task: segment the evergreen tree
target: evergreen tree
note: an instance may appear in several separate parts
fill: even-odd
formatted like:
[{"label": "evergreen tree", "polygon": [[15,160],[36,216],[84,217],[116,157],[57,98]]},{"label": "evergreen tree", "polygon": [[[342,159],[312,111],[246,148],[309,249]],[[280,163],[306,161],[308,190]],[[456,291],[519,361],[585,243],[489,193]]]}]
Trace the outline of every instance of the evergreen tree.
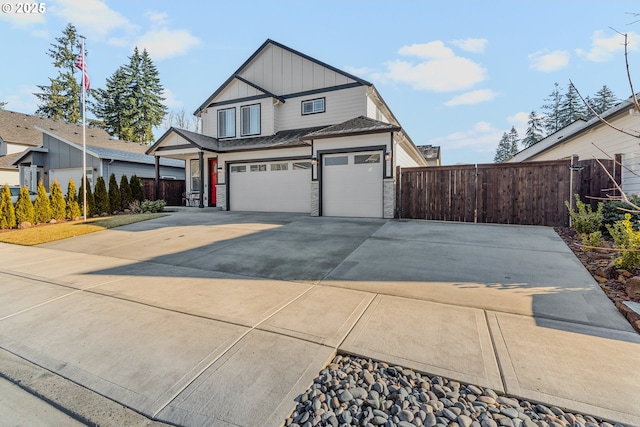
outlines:
[{"label": "evergreen tree", "polygon": [[121,178],[120,182],[121,204],[122,210],[129,209],[132,199],[131,188],[127,176],[123,174]]},{"label": "evergreen tree", "polygon": [[66,216],[66,204],[65,199],[63,195],[61,187],[57,179],[56,178],[50,187],[51,213],[52,218],[56,220],[64,220]]},{"label": "evergreen tree", "polygon": [[567,91],[561,99],[560,107],[558,112],[559,116],[558,124],[560,129],[580,119],[587,119],[586,108],[573,85],[569,85]]},{"label": "evergreen tree", "polygon": [[11,194],[10,189],[8,184],[5,184],[2,190],[0,198],[0,229],[10,229],[16,226],[16,222],[15,209],[11,198]]},{"label": "evergreen tree", "polygon": [[541,107],[545,115],[544,122],[544,127],[547,135],[551,134],[557,131],[562,127],[561,124],[560,110],[562,102],[561,88],[557,82],[554,85],[554,91],[544,100],[548,102]]},{"label": "evergreen tree", "polygon": [[37,193],[34,206],[35,214],[35,219],[36,223],[46,223],[50,221],[52,217],[52,213],[50,200],[45,188],[42,180],[40,180],[37,187]]},{"label": "evergreen tree", "polygon": [[161,125],[167,111],[162,94],[164,90],[160,82],[158,71],[145,48],[141,54],[136,46],[128,64],[120,67],[107,81],[106,89],[97,91],[95,102],[92,106],[92,110],[98,119],[102,121],[105,129],[111,134],[119,139],[144,143],[148,143],[154,140],[152,128]]},{"label": "evergreen tree", "polygon": [[84,183],[86,182],[87,186],[86,191],[86,213],[87,217],[93,216],[95,213],[95,207],[94,196],[92,191],[91,182],[87,179],[83,177],[81,185],[77,196],[78,204],[80,209],[81,215],[84,215]]},{"label": "evergreen tree", "polygon": [[142,183],[135,174],[131,176],[130,185],[132,201],[136,201],[141,202],[144,200],[144,193]]},{"label": "evergreen tree", "polygon": [[4,102],[0,101],[0,110],[4,109],[4,108],[7,104],[7,102]]},{"label": "evergreen tree", "polygon": [[101,176],[99,176],[96,181],[94,196],[95,208],[95,214],[101,215],[101,214],[109,212],[110,206],[109,199],[104,178]]},{"label": "evergreen tree", "polygon": [[65,200],[66,204],[65,218],[69,220],[75,220],[81,216],[81,211],[78,202],[75,183],[73,179],[69,179],[67,192]]},{"label": "evergreen tree", "polygon": [[81,113],[79,103],[81,91],[81,87],[75,77],[76,69],[75,64],[80,51],[82,43],[76,29],[71,23],[62,31],[62,36],[55,39],[57,43],[52,43],[47,55],[53,59],[52,63],[58,71],[58,75],[54,78],[49,78],[51,85],[42,85],[36,86],[42,91],[35,94],[39,101],[36,115],[57,120],[61,120],[71,123],[79,122]]},{"label": "evergreen tree", "polygon": [[494,159],[494,163],[501,163],[505,161],[512,156],[509,154],[511,153],[512,145],[508,132],[504,132],[502,137],[498,145]]},{"label": "evergreen tree", "polygon": [[109,179],[108,194],[109,198],[110,210],[111,213],[116,212],[121,210],[122,201],[121,198],[121,192],[118,186],[118,184],[114,173],[112,173]]},{"label": "evergreen tree", "polygon": [[528,126],[526,131],[525,138],[521,141],[526,148],[531,146],[543,139],[543,127],[542,118],[533,110],[530,114],[527,122]]},{"label": "evergreen tree", "polygon": [[510,145],[509,155],[507,159],[513,156],[519,152],[519,136],[517,131],[513,125],[508,135],[509,139]]},{"label": "evergreen tree", "polygon": [[22,224],[24,222],[28,222],[33,224],[35,220],[35,212],[33,204],[31,200],[28,188],[26,186],[21,188],[16,204],[15,209],[16,221],[18,225]]},{"label": "evergreen tree", "polygon": [[617,104],[619,100],[617,98],[613,91],[604,84],[601,89],[597,92],[592,100],[591,105],[594,110],[599,114],[600,114]]}]

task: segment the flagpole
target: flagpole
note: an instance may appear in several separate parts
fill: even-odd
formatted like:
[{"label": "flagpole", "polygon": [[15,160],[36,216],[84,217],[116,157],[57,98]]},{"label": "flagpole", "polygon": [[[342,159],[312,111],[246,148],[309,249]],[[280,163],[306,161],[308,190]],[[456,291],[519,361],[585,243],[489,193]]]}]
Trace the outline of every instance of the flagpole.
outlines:
[{"label": "flagpole", "polygon": [[86,99],[86,84],[85,80],[86,76],[85,47],[85,36],[79,36],[82,40],[82,49],[81,53],[83,68],[81,71],[82,75],[82,130],[83,152],[83,177],[84,181],[83,190],[83,222],[86,222],[87,218],[87,181],[88,179],[86,169],[86,124],[85,120],[86,114]]}]

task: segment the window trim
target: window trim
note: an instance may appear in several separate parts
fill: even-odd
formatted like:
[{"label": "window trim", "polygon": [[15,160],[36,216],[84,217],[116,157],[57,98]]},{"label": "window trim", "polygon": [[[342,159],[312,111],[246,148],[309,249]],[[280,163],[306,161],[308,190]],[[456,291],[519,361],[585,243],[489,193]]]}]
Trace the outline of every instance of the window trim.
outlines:
[{"label": "window trim", "polygon": [[[189,176],[190,174],[190,192],[199,192],[202,187],[202,171],[200,170],[200,166],[199,159],[190,159],[190,163],[189,165],[190,171]],[[194,175],[194,164],[197,168],[198,175]],[[198,188],[195,188],[194,184],[194,180],[197,180],[198,184]]]},{"label": "window trim", "polygon": [[[326,112],[326,97],[321,97],[319,98],[315,98],[301,101],[301,115],[305,116],[310,115],[324,113]],[[322,110],[315,111],[315,101],[320,101],[318,100],[322,100]],[[306,103],[311,103],[312,109],[312,111],[310,112],[305,113],[304,107]]]},{"label": "window trim", "polygon": [[[219,109],[216,111],[217,115],[217,135],[218,139],[236,138],[236,113],[235,111],[236,109],[234,106],[230,108]],[[226,112],[232,110],[233,110],[233,127],[232,125],[233,134],[231,135],[220,136],[220,113],[225,113],[225,122],[226,120]]]},{"label": "window trim", "polygon": [[[242,137],[247,136],[253,136],[261,134],[261,103],[255,103],[253,104],[244,105],[240,106],[240,134]],[[244,133],[244,118],[243,111],[248,108],[251,112],[250,107],[257,107],[257,112],[258,118],[257,125],[258,127],[257,132]],[[250,118],[249,120],[251,121],[251,114],[249,114]]]}]

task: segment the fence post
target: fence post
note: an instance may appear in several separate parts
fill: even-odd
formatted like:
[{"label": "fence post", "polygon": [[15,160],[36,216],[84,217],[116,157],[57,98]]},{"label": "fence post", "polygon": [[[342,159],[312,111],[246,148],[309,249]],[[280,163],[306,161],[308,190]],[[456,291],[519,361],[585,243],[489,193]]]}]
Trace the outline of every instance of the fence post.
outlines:
[{"label": "fence post", "polygon": [[[569,167],[570,173],[570,192],[569,197],[570,211],[573,211],[575,207],[575,194],[578,194],[578,187],[579,181],[576,179],[574,179],[574,172],[579,172],[581,168],[578,163],[579,159],[578,155],[574,154],[571,158],[571,162]],[[572,227],[572,220],[569,214],[569,227]]]},{"label": "fence post", "polygon": [[395,213],[395,218],[402,218],[402,183],[401,166],[397,165],[395,170],[396,184],[395,198],[396,198],[395,202],[396,206]]}]

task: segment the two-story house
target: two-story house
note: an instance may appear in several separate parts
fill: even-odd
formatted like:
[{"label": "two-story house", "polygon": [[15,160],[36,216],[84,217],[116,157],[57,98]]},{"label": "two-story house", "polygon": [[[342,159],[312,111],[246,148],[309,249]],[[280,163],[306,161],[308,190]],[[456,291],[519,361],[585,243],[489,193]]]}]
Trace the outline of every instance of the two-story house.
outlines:
[{"label": "two-story house", "polygon": [[393,217],[395,204],[395,166],[426,166],[425,159],[404,131],[373,85],[366,81],[271,40],[267,41],[194,112],[201,121],[202,134],[175,128],[169,129],[146,153],[159,156],[186,160],[187,190],[196,199],[199,206],[217,206],[224,210],[251,211],[300,212],[326,216]]}]

